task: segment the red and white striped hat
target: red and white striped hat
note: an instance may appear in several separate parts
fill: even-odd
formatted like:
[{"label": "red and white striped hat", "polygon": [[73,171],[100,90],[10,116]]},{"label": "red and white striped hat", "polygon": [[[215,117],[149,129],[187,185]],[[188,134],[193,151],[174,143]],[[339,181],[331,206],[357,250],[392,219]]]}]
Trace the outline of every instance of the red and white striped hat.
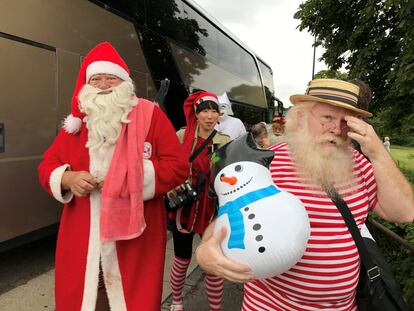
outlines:
[{"label": "red and white striped hat", "polygon": [[314,79],[309,84],[305,94],[297,94],[290,96],[290,101],[294,104],[305,102],[320,102],[344,108],[355,112],[362,117],[371,117],[373,114],[358,107],[358,100],[360,89],[356,84],[340,80],[332,79]]}]

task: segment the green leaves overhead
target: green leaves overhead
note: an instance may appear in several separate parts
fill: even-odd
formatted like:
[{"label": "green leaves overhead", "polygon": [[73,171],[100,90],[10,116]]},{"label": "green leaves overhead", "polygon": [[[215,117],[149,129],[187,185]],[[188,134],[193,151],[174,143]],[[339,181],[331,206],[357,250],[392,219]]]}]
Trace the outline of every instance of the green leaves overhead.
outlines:
[{"label": "green leaves overhead", "polygon": [[308,31],[316,37],[316,45],[324,47],[326,51],[322,58],[332,71],[344,68],[349,71],[349,79],[358,78],[369,83],[373,91],[374,98],[370,110],[375,113],[386,112],[381,114],[387,127],[382,129],[390,136],[390,132],[402,142],[410,143],[404,139],[414,135],[413,127],[403,123],[413,121],[414,104],[414,0],[309,0],[300,5],[294,17],[300,20],[299,29]]}]

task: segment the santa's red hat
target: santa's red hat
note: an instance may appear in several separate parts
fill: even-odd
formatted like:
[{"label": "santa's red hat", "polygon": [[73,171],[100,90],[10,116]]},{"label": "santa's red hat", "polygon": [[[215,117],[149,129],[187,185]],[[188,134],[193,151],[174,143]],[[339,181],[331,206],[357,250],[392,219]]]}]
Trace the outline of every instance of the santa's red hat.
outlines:
[{"label": "santa's red hat", "polygon": [[80,68],[76,85],[72,98],[72,109],[71,113],[64,121],[64,129],[69,133],[76,134],[80,130],[84,114],[80,111],[79,106],[78,94],[82,88],[94,74],[113,74],[125,81],[131,81],[129,68],[113,46],[107,42],[102,42],[95,47],[87,54],[82,63]]}]

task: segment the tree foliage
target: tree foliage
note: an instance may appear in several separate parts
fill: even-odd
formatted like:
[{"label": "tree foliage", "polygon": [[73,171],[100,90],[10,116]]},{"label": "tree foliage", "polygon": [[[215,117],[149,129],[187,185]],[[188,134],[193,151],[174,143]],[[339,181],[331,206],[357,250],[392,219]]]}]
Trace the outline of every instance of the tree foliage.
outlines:
[{"label": "tree foliage", "polygon": [[300,5],[294,17],[301,20],[298,29],[307,31],[316,36],[316,46],[323,46],[326,50],[322,58],[332,71],[338,70],[344,66],[349,73],[349,79],[358,78],[365,81],[371,86],[373,93],[373,102],[370,108],[377,116],[374,120],[374,124],[380,124],[379,134],[390,136],[394,142],[414,145],[414,20],[414,0],[309,0]]},{"label": "tree foliage", "polygon": [[338,79],[341,80],[348,80],[348,73],[344,73],[339,71],[331,70],[322,70],[317,73],[316,73],[314,77],[315,79],[320,78]]}]

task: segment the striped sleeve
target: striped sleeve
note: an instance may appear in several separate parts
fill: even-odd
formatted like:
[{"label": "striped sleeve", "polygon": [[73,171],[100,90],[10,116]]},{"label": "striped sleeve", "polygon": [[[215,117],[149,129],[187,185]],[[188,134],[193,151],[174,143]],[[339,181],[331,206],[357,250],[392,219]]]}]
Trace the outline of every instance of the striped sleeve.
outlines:
[{"label": "striped sleeve", "polygon": [[372,165],[364,156],[357,151],[354,151],[355,160],[359,165],[365,185],[369,200],[369,211],[372,211],[376,206],[378,202],[377,195],[377,186],[373,170]]}]

